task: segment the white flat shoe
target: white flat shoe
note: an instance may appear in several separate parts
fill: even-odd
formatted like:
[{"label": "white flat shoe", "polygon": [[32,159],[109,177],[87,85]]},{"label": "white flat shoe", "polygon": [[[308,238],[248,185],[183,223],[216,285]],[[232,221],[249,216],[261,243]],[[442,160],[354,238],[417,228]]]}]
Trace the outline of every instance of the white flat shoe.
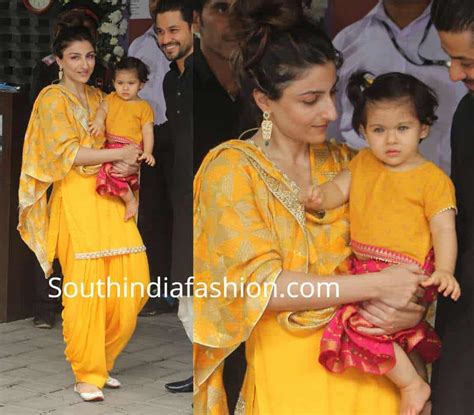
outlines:
[{"label": "white flat shoe", "polygon": [[109,376],[105,384],[105,386],[112,389],[116,389],[121,387],[121,384],[119,380],[115,378]]},{"label": "white flat shoe", "polygon": [[77,389],[77,385],[74,385],[74,392],[78,393],[79,395],[83,401],[88,402],[93,402],[102,401],[104,400],[104,396],[102,391],[90,392],[81,392]]}]

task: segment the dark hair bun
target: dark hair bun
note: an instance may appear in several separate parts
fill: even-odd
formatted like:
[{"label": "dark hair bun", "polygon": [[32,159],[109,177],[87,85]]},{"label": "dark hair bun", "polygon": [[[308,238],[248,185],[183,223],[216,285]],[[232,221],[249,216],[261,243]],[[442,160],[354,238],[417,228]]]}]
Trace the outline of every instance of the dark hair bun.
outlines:
[{"label": "dark hair bun", "polygon": [[315,65],[322,65],[333,62],[336,67],[340,61],[339,54],[334,48],[328,36],[319,25],[303,13],[302,0],[234,0],[230,10],[230,22],[239,45],[236,49],[232,61],[233,66],[243,97],[250,97],[255,90],[261,91],[267,95],[270,100],[278,100],[289,83],[294,80],[307,69]]},{"label": "dark hair bun", "polygon": [[279,30],[286,30],[294,25],[298,21],[301,16],[302,12],[301,2],[293,0],[241,0],[234,2],[232,7],[233,21],[236,25],[239,34],[243,34],[249,37],[253,34],[257,33],[264,28]]},{"label": "dark hair bun", "polygon": [[247,45],[246,49],[248,53],[244,55],[245,68],[247,68],[260,59],[264,52],[270,37],[273,32],[283,32],[293,27],[301,20],[302,14],[302,10],[301,1],[295,0],[237,0],[232,4],[231,13],[231,22],[232,28],[238,42],[242,45]]}]

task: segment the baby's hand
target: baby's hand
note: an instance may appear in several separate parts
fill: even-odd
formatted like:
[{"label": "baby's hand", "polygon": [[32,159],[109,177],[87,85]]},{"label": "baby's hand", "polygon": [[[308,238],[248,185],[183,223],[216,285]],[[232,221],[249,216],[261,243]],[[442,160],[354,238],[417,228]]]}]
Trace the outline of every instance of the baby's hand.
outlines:
[{"label": "baby's hand", "polygon": [[138,160],[141,161],[145,161],[146,164],[152,167],[155,165],[155,160],[154,156],[150,153],[143,153],[139,158]]},{"label": "baby's hand", "polygon": [[324,196],[320,189],[317,185],[313,185],[300,195],[300,202],[305,206],[306,210],[311,210],[318,211],[322,209],[323,201],[324,201],[323,196]]},{"label": "baby's hand", "polygon": [[93,136],[97,136],[101,134],[103,132],[104,128],[104,124],[98,121],[95,120],[89,123],[89,133]]},{"label": "baby's hand", "polygon": [[438,292],[443,294],[446,298],[449,294],[452,300],[456,301],[460,298],[461,290],[459,284],[455,278],[452,274],[446,271],[442,270],[436,270],[428,279],[421,284],[424,288],[425,287],[432,285],[438,286]]}]

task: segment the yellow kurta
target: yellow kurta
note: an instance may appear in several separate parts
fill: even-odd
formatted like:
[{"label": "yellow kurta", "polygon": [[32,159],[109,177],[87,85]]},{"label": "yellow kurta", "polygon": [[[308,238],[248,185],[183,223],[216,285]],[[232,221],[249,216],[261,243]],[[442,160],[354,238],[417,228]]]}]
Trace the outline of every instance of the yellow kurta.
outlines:
[{"label": "yellow kurta", "polygon": [[364,149],[352,160],[349,166],[352,177],[350,192],[350,217],[351,235],[353,251],[359,255],[394,263],[414,263],[422,267],[429,252],[433,248],[430,228],[430,220],[439,213],[451,209],[456,209],[454,185],[446,174],[432,162],[427,161],[416,167],[406,171],[392,171],[376,158],[370,149]]},{"label": "yellow kurta", "polygon": [[147,101],[141,99],[128,101],[120,98],[116,92],[111,92],[105,99],[108,107],[107,116],[105,122],[105,129],[107,133],[115,136],[124,137],[137,144],[141,144],[143,141],[142,129],[146,124],[153,123],[154,119],[153,109]]},{"label": "yellow kurta", "polygon": [[[333,308],[319,311],[316,319],[311,312],[312,328],[304,325],[304,313],[279,313],[265,312],[269,299],[263,290],[260,296],[201,298],[198,290],[213,283],[221,283],[224,276],[230,281],[261,284],[275,281],[282,269],[324,275],[346,271],[346,260],[350,254],[348,212],[346,206],[330,211],[322,218],[307,213],[297,199],[297,186],[287,180],[253,143],[233,140],[216,148],[206,157],[195,179],[194,198],[194,273],[195,277],[194,320],[195,413],[222,415],[228,413],[222,381],[223,359],[246,340],[247,372],[236,414],[335,414],[396,414],[398,410],[398,392],[387,379],[352,371],[338,375],[327,372],[318,362],[319,344],[323,326],[333,314]],[[322,183],[332,178],[348,164],[350,155],[346,147],[326,143],[311,149],[311,166],[314,183]]]},{"label": "yellow kurta", "polygon": [[[124,348],[134,331],[137,315],[146,300],[137,288],[134,297],[129,293],[125,296],[125,284],[130,292],[130,283],[138,282],[144,285],[150,280],[144,245],[134,221],[124,222],[124,204],[119,198],[98,196],[95,189],[97,167],[74,167],[73,162],[80,147],[101,148],[104,140],[90,136],[87,131],[89,121],[99,106],[103,94],[99,90],[86,86],[86,91],[90,113],[82,107],[76,97],[61,85],[55,85],[43,89],[35,102],[25,138],[19,193],[20,212],[18,228],[23,239],[35,253],[46,275],[50,275],[52,262],[56,256],[59,260],[64,278],[63,287],[69,295],[63,295],[63,332],[66,344],[66,357],[71,363],[77,381],[91,383],[102,387],[120,351]],[[113,282],[121,284],[121,293],[115,288],[106,289],[107,276]],[[53,183],[53,188],[48,207],[46,203],[46,191]],[[99,288],[98,282],[104,283],[103,288]]]}]

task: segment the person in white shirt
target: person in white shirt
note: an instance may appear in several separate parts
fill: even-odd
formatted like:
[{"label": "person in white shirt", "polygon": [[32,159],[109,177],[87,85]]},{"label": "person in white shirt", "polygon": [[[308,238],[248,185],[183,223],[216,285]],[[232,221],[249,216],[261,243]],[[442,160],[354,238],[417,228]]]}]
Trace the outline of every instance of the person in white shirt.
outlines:
[{"label": "person in white shirt", "polygon": [[350,75],[358,70],[370,71],[376,76],[386,72],[397,72],[406,73],[416,77],[434,89],[439,99],[439,107],[437,111],[438,120],[432,127],[429,138],[420,145],[421,153],[449,174],[451,162],[450,133],[452,117],[459,102],[466,92],[465,86],[461,84],[455,86],[450,82],[447,64],[449,57],[442,51],[438,34],[430,19],[431,0],[381,0],[365,17],[342,30],[335,38],[333,42],[335,46],[342,54],[344,62],[339,72],[340,81],[338,86],[337,105],[340,116],[329,128],[330,135],[356,149],[366,147],[367,143],[352,127],[351,122],[353,109],[347,98],[345,91]]},{"label": "person in white shirt", "polygon": [[[139,96],[150,103],[154,111],[154,115],[155,125],[163,124],[166,120],[166,105],[163,93],[163,82],[165,74],[169,71],[169,67],[170,63],[165,56],[157,44],[154,26],[153,23],[148,30],[142,35],[137,38],[129,45],[128,56],[134,57],[143,61],[148,67],[150,72],[149,79],[144,88],[140,91]],[[150,15],[154,16],[154,11],[159,0],[150,0],[149,5],[150,11]]]}]

